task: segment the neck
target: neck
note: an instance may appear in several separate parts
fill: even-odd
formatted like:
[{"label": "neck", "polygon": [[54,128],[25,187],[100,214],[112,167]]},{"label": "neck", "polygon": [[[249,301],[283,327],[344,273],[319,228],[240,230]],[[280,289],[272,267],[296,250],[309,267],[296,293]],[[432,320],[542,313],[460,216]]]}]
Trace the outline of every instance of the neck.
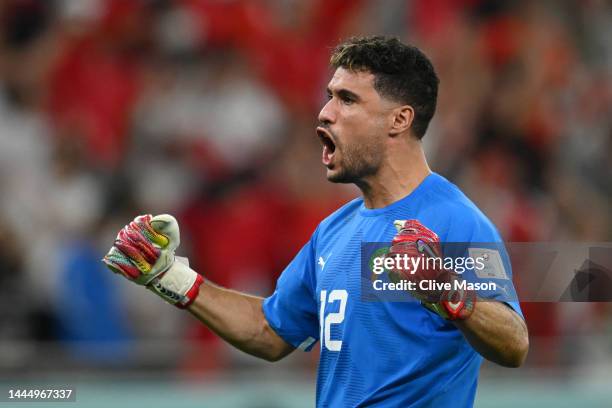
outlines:
[{"label": "neck", "polygon": [[426,160],[421,144],[417,142],[409,149],[402,149],[389,156],[383,165],[376,174],[371,176],[356,183],[362,192],[365,206],[370,209],[381,208],[385,207],[409,195],[431,172]]}]

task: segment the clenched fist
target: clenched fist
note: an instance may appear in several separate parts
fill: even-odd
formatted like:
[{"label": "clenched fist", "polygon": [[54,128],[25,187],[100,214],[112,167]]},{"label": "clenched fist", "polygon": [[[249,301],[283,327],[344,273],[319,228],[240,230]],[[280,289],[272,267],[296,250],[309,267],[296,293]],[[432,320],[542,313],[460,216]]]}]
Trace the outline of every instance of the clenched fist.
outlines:
[{"label": "clenched fist", "polygon": [[[460,278],[455,272],[444,268],[442,260],[443,256],[439,238],[436,233],[430,230],[417,220],[396,220],[394,224],[398,232],[393,239],[391,247],[386,257],[393,258],[402,257],[407,261],[403,263],[409,268],[395,268],[390,271],[392,279],[403,279],[414,283],[414,289],[409,292],[420,301],[427,308],[448,320],[465,319],[471,315],[476,301],[475,293],[467,290],[456,290],[455,282]],[[452,289],[442,289],[446,283]]]},{"label": "clenched fist", "polygon": [[149,215],[142,215],[137,217],[119,232],[113,245],[103,260],[109,269],[116,273],[120,273],[128,279],[151,290],[168,302],[184,309],[191,304],[197,295],[203,280],[202,276],[190,269],[186,258],[175,257],[175,251],[180,243],[180,235],[178,223],[171,215],[164,214],[153,217]]}]

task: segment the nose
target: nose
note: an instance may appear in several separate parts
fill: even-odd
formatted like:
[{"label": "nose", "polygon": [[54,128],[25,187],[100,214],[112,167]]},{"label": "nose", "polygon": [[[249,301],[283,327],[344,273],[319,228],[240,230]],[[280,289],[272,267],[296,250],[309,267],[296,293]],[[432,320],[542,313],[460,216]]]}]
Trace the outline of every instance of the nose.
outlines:
[{"label": "nose", "polygon": [[323,107],[320,112],[318,116],[318,119],[321,124],[331,124],[335,122],[336,116],[336,115],[333,108],[334,104],[333,103],[333,99],[331,99],[327,101],[327,102]]}]

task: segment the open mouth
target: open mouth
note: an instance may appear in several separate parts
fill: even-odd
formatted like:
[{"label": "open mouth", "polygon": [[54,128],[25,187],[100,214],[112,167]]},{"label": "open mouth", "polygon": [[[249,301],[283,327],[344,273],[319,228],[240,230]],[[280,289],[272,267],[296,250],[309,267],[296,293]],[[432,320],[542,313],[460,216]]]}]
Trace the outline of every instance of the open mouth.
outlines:
[{"label": "open mouth", "polygon": [[333,158],[334,153],[336,149],[336,146],[331,135],[328,130],[327,130],[319,126],[316,130],[323,147],[322,157],[322,161],[324,165],[330,167],[331,162]]}]

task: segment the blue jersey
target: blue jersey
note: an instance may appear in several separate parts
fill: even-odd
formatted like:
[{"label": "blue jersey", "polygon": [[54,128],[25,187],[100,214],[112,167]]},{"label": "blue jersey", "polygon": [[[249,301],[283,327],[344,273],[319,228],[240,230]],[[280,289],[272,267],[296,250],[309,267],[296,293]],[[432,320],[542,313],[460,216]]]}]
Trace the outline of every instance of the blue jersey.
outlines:
[{"label": "blue jersey", "polygon": [[[322,221],[310,239],[279,277],[275,292],[264,301],[263,310],[270,325],[288,344],[309,351],[318,339],[321,349],[317,383],[317,407],[348,407],[365,406],[390,407],[434,407],[441,406],[468,407],[473,405],[481,357],[469,344],[455,326],[416,302],[367,301],[362,298],[361,250],[364,242],[390,242],[395,234],[393,220],[416,219],[439,235],[441,242],[501,242],[500,236],[490,221],[455,185],[433,172],[408,196],[384,208],[367,210],[361,198],[353,200]],[[514,291],[507,255],[503,249],[499,257],[503,262],[503,276],[491,276],[506,281],[503,292]],[[517,313],[521,313],[518,302],[506,301]],[[492,296],[502,298],[501,292]]]}]

